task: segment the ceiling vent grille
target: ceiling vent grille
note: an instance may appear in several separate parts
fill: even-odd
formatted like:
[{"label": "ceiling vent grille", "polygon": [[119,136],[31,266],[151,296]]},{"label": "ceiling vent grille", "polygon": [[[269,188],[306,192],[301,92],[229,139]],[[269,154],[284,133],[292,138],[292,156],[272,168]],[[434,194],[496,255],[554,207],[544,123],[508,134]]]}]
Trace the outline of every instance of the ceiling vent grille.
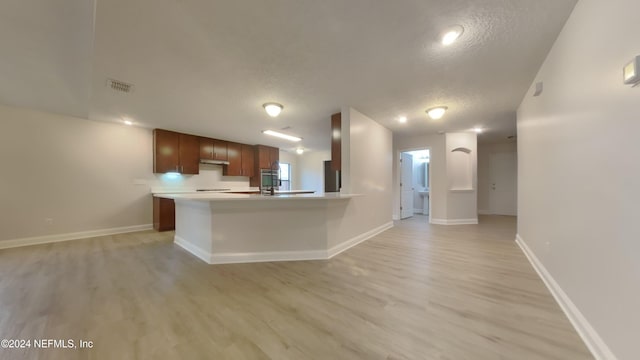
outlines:
[{"label": "ceiling vent grille", "polygon": [[133,84],[126,83],[118,80],[112,79],[108,79],[107,82],[107,86],[113,90],[119,92],[125,93],[129,93],[133,92],[134,86]]}]

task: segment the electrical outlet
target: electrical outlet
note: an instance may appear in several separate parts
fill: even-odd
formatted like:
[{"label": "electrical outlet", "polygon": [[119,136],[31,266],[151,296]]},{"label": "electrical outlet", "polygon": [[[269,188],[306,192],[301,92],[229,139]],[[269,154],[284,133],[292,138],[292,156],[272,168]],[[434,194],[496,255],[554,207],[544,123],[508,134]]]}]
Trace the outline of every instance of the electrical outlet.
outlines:
[{"label": "electrical outlet", "polygon": [[54,224],[53,223],[53,219],[51,218],[45,218],[44,220],[45,224],[50,225]]}]

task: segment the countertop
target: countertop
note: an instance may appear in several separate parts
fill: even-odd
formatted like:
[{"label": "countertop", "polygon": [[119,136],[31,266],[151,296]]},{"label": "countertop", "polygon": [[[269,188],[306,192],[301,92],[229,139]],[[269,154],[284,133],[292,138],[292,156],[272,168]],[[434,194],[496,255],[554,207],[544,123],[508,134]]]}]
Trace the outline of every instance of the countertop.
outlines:
[{"label": "countertop", "polygon": [[355,194],[327,193],[315,193],[311,194],[307,193],[294,193],[278,194],[274,196],[258,194],[240,194],[213,192],[200,192],[198,193],[182,193],[160,194],[155,194],[155,196],[177,200],[211,201],[274,201],[307,200],[341,200],[348,199],[361,195]]}]

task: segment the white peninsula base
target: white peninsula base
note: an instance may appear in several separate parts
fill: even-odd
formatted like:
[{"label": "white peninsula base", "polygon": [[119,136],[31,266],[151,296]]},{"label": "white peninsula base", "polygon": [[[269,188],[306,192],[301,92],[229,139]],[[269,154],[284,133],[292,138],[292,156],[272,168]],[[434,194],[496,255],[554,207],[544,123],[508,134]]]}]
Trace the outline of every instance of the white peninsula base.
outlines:
[{"label": "white peninsula base", "polygon": [[186,195],[166,196],[175,199],[176,218],[175,243],[210,264],[327,259],[391,227],[383,227],[330,247],[330,239],[334,239],[343,219],[343,215],[350,198],[357,195],[331,194],[276,196],[215,194],[198,196]]}]

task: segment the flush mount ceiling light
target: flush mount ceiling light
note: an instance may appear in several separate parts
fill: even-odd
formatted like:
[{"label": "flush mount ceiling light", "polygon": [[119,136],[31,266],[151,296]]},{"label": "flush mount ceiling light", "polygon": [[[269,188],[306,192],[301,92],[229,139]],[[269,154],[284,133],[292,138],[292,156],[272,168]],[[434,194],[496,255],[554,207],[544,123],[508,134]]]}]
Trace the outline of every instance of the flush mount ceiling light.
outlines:
[{"label": "flush mount ceiling light", "polygon": [[302,148],[297,148],[296,151],[296,153],[300,155],[304,153],[304,149]]},{"label": "flush mount ceiling light", "polygon": [[295,142],[298,142],[302,140],[302,138],[282,133],[271,130],[264,130],[263,133],[264,134],[284,139]]},{"label": "flush mount ceiling light", "polygon": [[277,117],[281,112],[283,109],[283,105],[276,103],[267,103],[263,104],[263,107],[269,116],[273,117]]},{"label": "flush mount ceiling light", "polygon": [[475,132],[479,134],[483,132],[483,129],[479,127],[476,127],[472,130]]},{"label": "flush mount ceiling light", "polygon": [[442,36],[442,44],[446,46],[453,44],[463,33],[464,32],[464,28],[463,27],[459,25],[454,25],[456,26],[452,26],[445,31]]},{"label": "flush mount ceiling light", "polygon": [[400,116],[398,119],[399,122],[402,123],[406,123],[407,121],[407,117],[405,116]]},{"label": "flush mount ceiling light", "polygon": [[431,108],[427,110],[426,111],[426,112],[429,116],[432,119],[437,120],[442,118],[447,110],[448,110],[448,107],[444,106],[440,106],[438,107]]},{"label": "flush mount ceiling light", "polygon": [[126,125],[131,126],[133,125],[133,122],[129,120],[125,120],[122,122]]}]

